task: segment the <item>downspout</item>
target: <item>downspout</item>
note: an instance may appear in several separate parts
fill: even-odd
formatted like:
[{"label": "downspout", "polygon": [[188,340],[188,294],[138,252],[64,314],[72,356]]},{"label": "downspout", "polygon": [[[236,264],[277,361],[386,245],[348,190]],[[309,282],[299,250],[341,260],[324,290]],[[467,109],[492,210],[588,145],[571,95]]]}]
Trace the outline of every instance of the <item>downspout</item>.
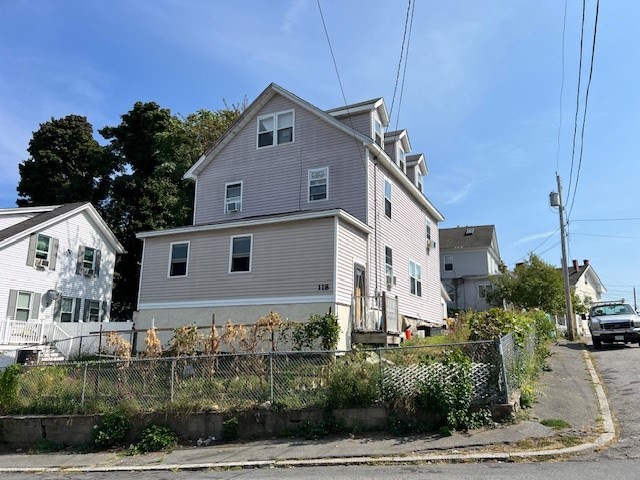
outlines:
[{"label": "downspout", "polygon": [[375,276],[375,294],[377,297],[379,290],[379,280],[378,251],[378,232],[377,228],[378,222],[377,182],[377,157],[373,157],[374,177],[374,254]]}]

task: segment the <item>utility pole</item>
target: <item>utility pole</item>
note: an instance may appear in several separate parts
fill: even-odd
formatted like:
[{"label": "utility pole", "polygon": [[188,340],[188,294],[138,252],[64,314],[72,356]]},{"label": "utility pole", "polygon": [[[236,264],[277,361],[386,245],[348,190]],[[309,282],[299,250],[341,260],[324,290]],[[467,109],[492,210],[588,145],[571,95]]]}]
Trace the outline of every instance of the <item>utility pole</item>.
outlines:
[{"label": "utility pole", "polygon": [[637,311],[637,307],[636,290],[634,285],[633,289],[634,305],[634,310]]},{"label": "utility pole", "polygon": [[558,193],[551,192],[550,197],[550,204],[554,207],[559,207],[559,214],[562,252],[562,270],[564,282],[566,313],[567,327],[567,338],[572,341],[576,339],[577,335],[577,330],[572,305],[566,253],[566,237],[564,217],[564,212],[562,200],[562,190],[560,177],[557,173],[557,181]]}]

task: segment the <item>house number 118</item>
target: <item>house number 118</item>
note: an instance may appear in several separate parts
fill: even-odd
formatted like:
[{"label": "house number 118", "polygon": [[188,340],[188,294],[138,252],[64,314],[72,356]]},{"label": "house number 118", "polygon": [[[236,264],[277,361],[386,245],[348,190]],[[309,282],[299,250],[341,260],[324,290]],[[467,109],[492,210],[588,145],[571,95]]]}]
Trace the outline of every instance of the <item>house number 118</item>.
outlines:
[{"label": "house number 118", "polygon": [[329,284],[319,284],[318,286],[318,290],[324,291],[329,290]]}]

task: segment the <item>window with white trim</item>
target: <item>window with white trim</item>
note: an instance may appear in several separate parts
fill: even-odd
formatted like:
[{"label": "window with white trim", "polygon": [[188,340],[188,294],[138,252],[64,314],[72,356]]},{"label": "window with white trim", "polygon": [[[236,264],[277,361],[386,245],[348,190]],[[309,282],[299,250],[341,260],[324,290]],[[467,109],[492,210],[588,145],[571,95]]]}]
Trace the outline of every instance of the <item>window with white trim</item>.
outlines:
[{"label": "window with white trim", "polygon": [[242,209],[242,196],[243,182],[235,182],[233,183],[227,183],[225,186],[225,213],[240,212]]},{"label": "window with white trim", "polygon": [[398,143],[396,157],[397,155],[397,164],[402,171],[406,173],[406,153],[400,143]]},{"label": "window with white trim", "polygon": [[179,242],[171,243],[170,250],[169,277],[182,277],[187,276],[188,266],[189,242]]},{"label": "window with white trim", "polygon": [[294,111],[291,110],[258,117],[258,130],[257,147],[259,148],[268,146],[284,144],[293,142],[294,136]]},{"label": "window with white trim", "polygon": [[101,302],[97,300],[85,300],[85,302],[89,302],[85,308],[86,315],[84,321],[87,322],[100,322],[100,310]]},{"label": "window with white trim", "polygon": [[17,293],[16,302],[16,309],[14,319],[20,321],[28,321],[31,316],[32,300],[32,294],[29,292],[23,292],[21,291]]},{"label": "window with white trim", "polygon": [[445,255],[443,256],[444,270],[447,271],[453,271],[453,255]]},{"label": "window with white trim", "polygon": [[241,272],[251,272],[252,235],[245,235],[243,236],[235,236],[231,237],[230,267],[229,268],[230,273]]},{"label": "window with white trim", "polygon": [[35,253],[35,258],[38,259],[49,261],[50,250],[51,246],[51,237],[42,234],[38,234]]},{"label": "window with white trim", "polygon": [[384,136],[382,123],[376,118],[374,116],[373,123],[373,130],[374,142],[382,148],[384,148]]},{"label": "window with white trim", "polygon": [[416,175],[416,185],[420,192],[423,193],[423,182],[422,175],[417,171],[417,166],[416,169],[417,172]]},{"label": "window with white trim", "polygon": [[76,299],[71,297],[62,297],[60,303],[60,316],[59,321],[67,323],[74,322],[78,322],[78,318],[74,318],[75,306]]},{"label": "window with white trim", "polygon": [[308,170],[308,202],[323,200],[328,199],[328,167],[313,169]]},{"label": "window with white trim", "polygon": [[385,245],[385,261],[386,279],[386,283],[387,289],[389,292],[394,284],[393,265],[393,252],[391,248]]},{"label": "window with white trim", "polygon": [[431,227],[431,223],[429,219],[425,217],[425,225],[426,247],[426,251],[428,256],[430,253],[431,248],[435,248],[435,242],[432,241],[431,234],[432,236]]},{"label": "window with white trim", "polygon": [[385,210],[385,215],[389,218],[391,218],[392,202],[391,204],[392,196],[392,184],[385,178],[384,189],[385,200],[384,204]]},{"label": "window with white trim", "polygon": [[410,290],[411,294],[418,296],[422,296],[421,285],[421,266],[417,263],[411,260],[410,259],[409,266]]},{"label": "window with white trim", "polygon": [[480,299],[484,299],[486,300],[487,293],[493,291],[493,285],[491,284],[479,284],[478,287],[478,298]]}]

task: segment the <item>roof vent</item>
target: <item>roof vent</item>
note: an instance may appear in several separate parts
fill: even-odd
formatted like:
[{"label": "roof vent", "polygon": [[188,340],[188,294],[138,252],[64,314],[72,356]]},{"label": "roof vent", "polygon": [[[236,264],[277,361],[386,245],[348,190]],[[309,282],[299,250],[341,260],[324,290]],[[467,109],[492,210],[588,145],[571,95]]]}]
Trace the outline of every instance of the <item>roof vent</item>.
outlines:
[{"label": "roof vent", "polygon": [[465,236],[473,235],[475,230],[474,227],[468,227],[465,232]]}]

